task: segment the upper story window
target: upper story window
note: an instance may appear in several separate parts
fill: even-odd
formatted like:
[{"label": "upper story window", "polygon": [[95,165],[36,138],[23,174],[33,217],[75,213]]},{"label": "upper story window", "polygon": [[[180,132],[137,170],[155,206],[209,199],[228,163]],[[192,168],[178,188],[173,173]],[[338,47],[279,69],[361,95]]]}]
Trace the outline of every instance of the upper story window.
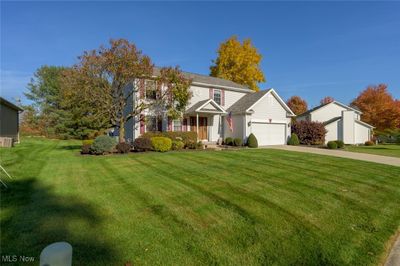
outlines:
[{"label": "upper story window", "polygon": [[146,80],[145,83],[145,98],[148,99],[156,99],[157,95],[157,92],[156,81],[152,80]]},{"label": "upper story window", "polygon": [[217,89],[214,89],[213,92],[213,100],[219,105],[221,105],[221,90]]}]

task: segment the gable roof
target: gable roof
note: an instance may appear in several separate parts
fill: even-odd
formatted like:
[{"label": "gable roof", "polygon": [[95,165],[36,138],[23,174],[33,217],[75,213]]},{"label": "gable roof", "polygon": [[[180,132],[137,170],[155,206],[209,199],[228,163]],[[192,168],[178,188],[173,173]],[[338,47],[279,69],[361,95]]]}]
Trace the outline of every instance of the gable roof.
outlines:
[{"label": "gable roof", "polygon": [[327,125],[339,120],[343,117],[339,116],[337,117],[335,117],[331,119],[324,122],[323,121],[323,125]]},{"label": "gable roof", "polygon": [[263,90],[265,91],[260,91],[252,93],[247,94],[245,95],[228,108],[228,111],[234,113],[241,113],[245,112],[251,107],[260,99],[270,91],[268,90]]},{"label": "gable roof", "polygon": [[367,127],[371,128],[375,128],[375,127],[367,123],[360,120],[355,120],[355,122],[356,122]]},{"label": "gable roof", "polygon": [[253,93],[252,93],[245,95],[241,98],[228,109],[229,112],[238,113],[240,113],[249,112],[252,107],[266,95],[270,93],[273,94],[278,101],[282,106],[291,116],[296,116],[293,112],[279,96],[275,91],[274,89],[270,88],[270,89]]},{"label": "gable roof", "polygon": [[307,115],[326,106],[334,103],[343,107],[347,109],[355,111],[357,113],[361,114],[362,112],[357,108],[352,107],[344,104],[337,101],[333,101],[329,103],[322,104],[311,109],[299,115],[298,116],[298,117]]},{"label": "gable roof", "polygon": [[[191,79],[193,84],[195,85],[206,86],[213,86],[225,88],[230,89],[236,89],[243,90],[247,92],[253,92],[253,90],[249,89],[247,86],[236,83],[232,81],[220,78],[204,75],[198,74],[182,71],[183,74],[185,78],[190,79]],[[154,67],[154,75],[156,76],[160,75],[160,67]]]},{"label": "gable roof", "polygon": [[17,111],[23,111],[23,109],[7,100],[2,97],[0,97],[0,102],[1,104],[6,106]]},{"label": "gable roof", "polygon": [[[186,109],[186,113],[202,112],[211,112],[226,113],[226,111],[212,99],[208,99],[197,102],[193,105],[187,110]],[[208,105],[209,104],[210,104],[216,109],[215,111],[211,110],[202,110],[202,108]]]}]

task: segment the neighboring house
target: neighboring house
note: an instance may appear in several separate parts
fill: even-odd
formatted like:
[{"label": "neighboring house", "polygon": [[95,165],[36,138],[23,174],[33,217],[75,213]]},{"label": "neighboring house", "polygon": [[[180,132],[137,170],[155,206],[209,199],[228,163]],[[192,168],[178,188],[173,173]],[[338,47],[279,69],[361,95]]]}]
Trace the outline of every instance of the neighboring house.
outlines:
[{"label": "neighboring house", "polygon": [[19,142],[19,112],[23,111],[21,108],[1,97],[0,98],[0,137],[5,137],[12,138],[14,142]]},{"label": "neighboring house", "polygon": [[360,120],[361,111],[355,108],[346,105],[336,101],[316,107],[296,117],[297,122],[302,120],[322,122],[325,126],[327,133],[325,139],[326,142],[333,140],[342,140],[346,144],[360,144],[371,139],[372,130],[374,127]]},{"label": "neighboring house", "polygon": [[[138,118],[132,119],[125,124],[126,140],[132,140],[149,131],[197,131],[199,140],[213,143],[220,142],[227,137],[240,138],[245,142],[250,133],[254,133],[258,140],[259,145],[271,145],[286,144],[287,139],[290,135],[290,125],[291,117],[296,116],[273,89],[257,92],[251,90],[245,86],[224,79],[184,72],[186,78],[192,79],[191,89],[192,95],[184,115],[181,119],[173,120],[167,117],[157,117],[148,110],[142,114],[146,119],[146,123],[140,122]],[[153,98],[155,93],[138,93],[129,99],[128,110],[135,101],[147,100]],[[154,87],[154,81],[146,81],[146,88]],[[133,83],[128,86],[133,88]],[[159,73],[157,68],[155,74]]]}]

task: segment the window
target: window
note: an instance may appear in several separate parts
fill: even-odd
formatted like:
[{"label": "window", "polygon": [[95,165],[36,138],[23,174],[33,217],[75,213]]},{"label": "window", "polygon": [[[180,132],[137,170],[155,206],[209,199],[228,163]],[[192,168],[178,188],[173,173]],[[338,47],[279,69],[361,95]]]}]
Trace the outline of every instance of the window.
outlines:
[{"label": "window", "polygon": [[146,132],[149,132],[162,131],[162,119],[160,117],[152,116],[148,116],[146,120]]},{"label": "window", "polygon": [[173,126],[173,131],[182,131],[182,124],[181,120],[173,120],[173,124],[174,128]]},{"label": "window", "polygon": [[156,92],[157,90],[156,85],[156,81],[152,80],[146,80],[145,83],[145,95],[146,99],[156,99]]},{"label": "window", "polygon": [[213,92],[213,98],[215,102],[219,105],[221,105],[221,90],[214,89]]}]

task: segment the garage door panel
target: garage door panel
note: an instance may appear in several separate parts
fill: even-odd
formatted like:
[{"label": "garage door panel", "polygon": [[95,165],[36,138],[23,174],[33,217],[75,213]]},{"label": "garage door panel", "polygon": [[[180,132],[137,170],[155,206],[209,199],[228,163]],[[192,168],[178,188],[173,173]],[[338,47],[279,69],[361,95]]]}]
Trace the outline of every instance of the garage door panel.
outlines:
[{"label": "garage door panel", "polygon": [[267,145],[282,145],[286,143],[286,125],[284,124],[256,123],[252,123],[252,132],[256,137],[260,146]]}]

